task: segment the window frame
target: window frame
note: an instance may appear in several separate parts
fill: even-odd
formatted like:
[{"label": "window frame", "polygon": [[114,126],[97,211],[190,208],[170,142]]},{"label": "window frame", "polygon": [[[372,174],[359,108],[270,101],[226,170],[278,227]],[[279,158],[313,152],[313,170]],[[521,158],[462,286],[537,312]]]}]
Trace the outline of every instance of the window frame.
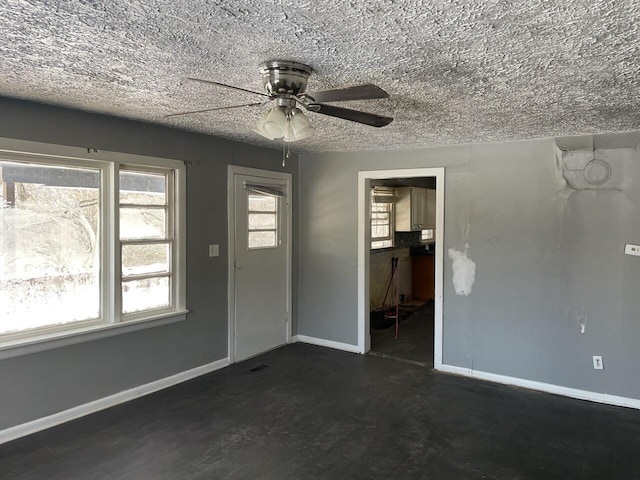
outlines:
[{"label": "window frame", "polygon": [[[393,202],[383,203],[374,202],[377,187],[372,187],[370,195],[370,219],[369,223],[370,233],[370,249],[375,250],[394,247],[395,221],[395,205]],[[373,237],[373,214],[378,212],[373,212],[374,205],[389,205],[388,210],[388,217],[389,233],[387,236],[379,237]],[[391,192],[392,196],[395,191],[391,188],[384,188],[384,192]],[[375,243],[386,243],[381,245],[374,245]]]},{"label": "window frame", "polygon": [[[269,249],[277,249],[281,244],[280,214],[281,204],[281,197],[275,196],[271,196],[253,192],[246,191],[247,201],[247,231],[246,235],[247,241],[247,250],[251,251]],[[275,204],[275,210],[271,211],[258,211],[250,209],[250,197],[253,195],[262,195],[274,198]],[[275,228],[261,229],[251,229],[249,218],[253,214],[267,214],[275,216]],[[250,246],[249,238],[251,232],[274,232],[275,236],[275,245],[261,246],[254,247]]]},{"label": "window frame", "polygon": [[[100,230],[98,235],[100,244],[100,318],[47,326],[6,334],[0,334],[0,359],[132,331],[186,319],[186,177],[185,162],[170,159],[35,142],[0,138],[0,154],[7,162],[34,163],[44,165],[98,169],[101,173],[100,188]],[[158,172],[173,172],[173,181],[167,190],[167,202],[173,201],[173,213],[170,226],[173,230],[171,269],[171,303],[170,307],[125,314],[121,313],[122,276],[119,223],[119,173],[121,168],[127,170]]]},{"label": "window frame", "polygon": [[[119,181],[119,172],[128,172],[158,174],[166,175],[165,186],[166,194],[165,239],[122,239],[119,232],[120,222],[120,212],[122,205],[119,200],[120,194],[118,181],[117,223],[118,229],[118,235],[117,239],[119,260],[119,286],[116,298],[119,302],[116,308],[120,315],[121,323],[147,317],[151,314],[161,314],[173,312],[178,293],[174,277],[177,270],[176,254],[179,250],[177,243],[176,221],[175,223],[177,201],[176,194],[176,173],[174,169],[170,169],[145,165],[136,165],[128,163],[119,165],[117,177]],[[122,250],[124,245],[148,245],[152,244],[168,244],[170,255],[168,273],[147,274],[139,278],[155,278],[168,277],[170,297],[168,306],[127,313],[123,312],[122,291],[123,284],[134,279],[126,279],[122,272]],[[158,205],[124,204],[126,209],[131,207],[160,209]]]}]

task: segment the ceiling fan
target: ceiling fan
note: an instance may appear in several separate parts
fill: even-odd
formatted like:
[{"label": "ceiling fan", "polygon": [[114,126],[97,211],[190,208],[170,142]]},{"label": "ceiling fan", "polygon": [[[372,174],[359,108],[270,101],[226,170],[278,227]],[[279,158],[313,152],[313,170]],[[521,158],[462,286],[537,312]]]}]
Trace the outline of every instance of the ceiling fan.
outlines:
[{"label": "ceiling fan", "polygon": [[272,105],[262,116],[254,131],[271,140],[281,139],[285,142],[293,142],[307,137],[313,133],[313,127],[299,106],[308,111],[376,127],[383,127],[392,122],[393,118],[335,106],[324,103],[345,101],[389,98],[388,92],[372,84],[364,84],[313,92],[306,91],[307,81],[313,70],[310,66],[297,62],[282,60],[271,60],[259,65],[265,92],[259,92],[217,82],[195,78],[188,78],[188,80],[205,83],[267,97],[266,101],[169,114],[168,117],[245,107]]}]

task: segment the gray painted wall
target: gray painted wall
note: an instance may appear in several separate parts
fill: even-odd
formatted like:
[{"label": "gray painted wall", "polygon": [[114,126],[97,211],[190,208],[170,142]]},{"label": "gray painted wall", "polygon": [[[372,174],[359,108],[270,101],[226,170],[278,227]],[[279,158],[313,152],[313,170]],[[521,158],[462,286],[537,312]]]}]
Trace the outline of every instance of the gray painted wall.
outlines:
[{"label": "gray painted wall", "polygon": [[[0,98],[0,136],[19,139],[186,160],[194,163],[187,172],[187,306],[190,312],[186,321],[0,361],[0,429],[7,428],[227,357],[227,165],[232,164],[281,171],[281,152],[148,124],[4,98]],[[208,258],[207,244],[220,243],[220,258]],[[297,158],[292,158],[285,171],[294,174],[294,199],[296,192]],[[294,201],[293,252],[297,259],[296,214]],[[293,288],[294,313],[297,308],[297,294]],[[294,260],[294,286],[297,286],[297,268]],[[293,332],[297,328],[294,315]]]},{"label": "gray painted wall", "polygon": [[[300,214],[299,303],[299,334],[357,345],[357,171],[367,170],[446,166],[444,305],[443,359],[446,364],[597,392],[640,398],[637,370],[640,360],[640,294],[640,257],[624,256],[624,243],[640,243],[640,161],[610,161],[615,174],[626,180],[624,190],[579,191],[567,189],[557,162],[554,139],[460,146],[390,152],[301,154],[299,169]],[[452,284],[452,263],[447,254],[449,249],[463,250],[468,242],[468,255],[476,264],[475,282],[470,296],[457,296]],[[630,136],[597,136],[594,141],[610,148],[629,145]],[[605,371],[593,371],[591,355],[603,355]],[[587,316],[586,329],[582,334],[577,316]]]}]

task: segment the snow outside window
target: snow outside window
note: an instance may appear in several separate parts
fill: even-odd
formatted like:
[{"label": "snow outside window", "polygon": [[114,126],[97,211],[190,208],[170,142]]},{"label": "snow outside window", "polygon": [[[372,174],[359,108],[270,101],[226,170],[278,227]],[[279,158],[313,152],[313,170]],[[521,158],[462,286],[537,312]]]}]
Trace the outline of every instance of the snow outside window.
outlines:
[{"label": "snow outside window", "polygon": [[0,336],[43,327],[69,325],[99,320],[101,314],[100,261],[103,247],[100,235],[103,226],[101,221],[102,171],[98,168],[85,168],[5,161],[0,159],[0,323]]}]

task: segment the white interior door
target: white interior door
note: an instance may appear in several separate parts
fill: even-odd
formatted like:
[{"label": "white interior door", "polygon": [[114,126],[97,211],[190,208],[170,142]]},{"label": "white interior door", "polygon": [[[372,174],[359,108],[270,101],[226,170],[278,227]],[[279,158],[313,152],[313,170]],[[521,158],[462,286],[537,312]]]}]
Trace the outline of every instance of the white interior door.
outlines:
[{"label": "white interior door", "polygon": [[234,361],[240,361],[287,343],[290,336],[289,316],[288,218],[287,182],[281,179],[239,174],[234,174],[234,264],[233,338]]}]

